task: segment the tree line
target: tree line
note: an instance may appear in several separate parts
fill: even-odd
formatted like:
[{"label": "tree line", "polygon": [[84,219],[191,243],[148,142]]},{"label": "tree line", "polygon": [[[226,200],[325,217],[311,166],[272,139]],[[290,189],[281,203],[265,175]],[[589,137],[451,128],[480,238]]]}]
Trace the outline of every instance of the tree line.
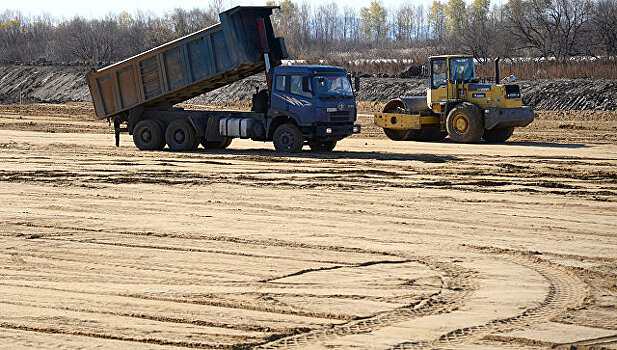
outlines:
[{"label": "tree line", "polygon": [[[335,1],[315,6],[306,1],[284,0],[267,4],[281,6],[271,17],[278,36],[284,36],[291,58],[411,58],[443,53],[472,53],[481,63],[498,56],[510,59],[535,57],[564,62],[574,57],[597,58],[617,55],[617,0],[509,0],[502,4],[491,4],[490,0],[474,0],[470,4],[463,0],[434,0],[430,6],[402,4],[394,8],[387,8],[379,1],[375,0],[366,8],[339,7]],[[218,13],[223,10],[222,0],[211,0],[205,8],[188,10],[177,8],[159,16],[147,11],[111,14],[99,19],[74,18],[61,20],[45,15],[28,17],[18,12],[8,10],[0,14],[0,62],[22,63],[85,64],[97,66],[121,60],[218,22]]]},{"label": "tree line", "polygon": [[425,49],[424,52],[437,53],[470,53],[481,62],[497,56],[508,58],[529,57],[563,60],[578,56],[595,57],[605,57],[617,54],[617,0],[509,0],[503,4],[491,4],[490,0],[474,0],[469,4],[464,0],[434,0],[430,6],[404,4],[396,8],[387,9],[378,1],[372,1],[370,6],[357,11],[348,7],[341,9],[334,3],[312,7],[307,2],[300,3],[284,0],[277,4],[282,8],[275,16],[277,27],[286,38],[291,52],[297,55],[322,56],[330,52],[367,51],[376,50],[384,57],[390,57],[391,49]]}]

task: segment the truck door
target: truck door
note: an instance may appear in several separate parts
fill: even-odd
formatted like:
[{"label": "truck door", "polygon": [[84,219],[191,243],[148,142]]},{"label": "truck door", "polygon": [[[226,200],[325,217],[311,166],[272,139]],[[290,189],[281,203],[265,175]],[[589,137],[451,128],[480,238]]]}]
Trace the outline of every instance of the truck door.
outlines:
[{"label": "truck door", "polygon": [[274,92],[272,99],[273,114],[285,115],[289,116],[296,120],[301,125],[313,124],[313,95],[311,78],[307,75],[294,74],[292,75],[279,75],[275,76]]},{"label": "truck door", "polygon": [[288,100],[289,84],[290,80],[288,75],[277,74],[274,78],[274,84],[273,91],[271,99],[271,104],[272,112],[276,115],[288,115]]},{"label": "truck door", "polygon": [[306,75],[290,75],[290,96],[292,102],[289,107],[290,116],[297,118],[295,119],[301,121],[300,123],[305,125],[313,123],[315,118],[313,110],[314,106],[313,95],[312,80],[310,76]]}]

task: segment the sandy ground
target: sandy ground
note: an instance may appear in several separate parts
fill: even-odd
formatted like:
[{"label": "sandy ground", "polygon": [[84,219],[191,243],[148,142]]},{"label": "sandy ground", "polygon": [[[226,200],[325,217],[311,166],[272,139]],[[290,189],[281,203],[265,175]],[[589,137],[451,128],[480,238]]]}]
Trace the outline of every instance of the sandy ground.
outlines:
[{"label": "sandy ground", "polygon": [[517,131],[511,143],[466,145],[450,143],[391,142],[370,125],[370,115],[360,116],[366,133],[342,141],[333,153],[276,154],[269,143],[235,140],[229,150],[183,153],[138,151],[126,135],[115,149],[110,128],[103,122],[94,120],[88,104],[0,107],[0,348],[231,348],[368,349],[444,348],[448,349],[539,348],[580,349],[617,349],[617,147],[614,117],[545,114],[529,128]]}]

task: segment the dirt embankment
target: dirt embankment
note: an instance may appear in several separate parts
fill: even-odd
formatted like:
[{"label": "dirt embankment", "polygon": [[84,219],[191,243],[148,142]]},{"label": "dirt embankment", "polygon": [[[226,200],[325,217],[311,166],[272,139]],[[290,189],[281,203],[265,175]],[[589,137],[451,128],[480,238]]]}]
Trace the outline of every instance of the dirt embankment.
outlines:
[{"label": "dirt embankment", "polygon": [[15,65],[0,65],[0,104],[35,103],[55,103],[78,102],[87,102],[91,101],[90,94],[85,79],[85,74],[88,69],[84,67],[64,66],[37,66]]},{"label": "dirt embankment", "polygon": [[580,79],[560,79],[556,80],[523,81],[519,83],[523,92],[523,97],[527,104],[534,106],[537,110],[557,110],[561,111],[572,110],[608,110],[613,111],[617,110],[617,81],[605,79],[600,80]]},{"label": "dirt embankment", "polygon": [[[4,65],[0,65],[0,104],[41,103],[91,102],[89,91],[85,81],[86,67]],[[539,110],[556,110],[560,111],[573,110],[617,110],[617,80],[559,79],[553,80],[521,81],[524,102]],[[361,89],[358,96],[359,101],[383,102],[401,96],[425,95],[426,89],[426,78],[362,78]],[[230,101],[250,100],[256,88],[265,88],[265,80],[263,75],[259,74],[190,100],[189,103],[212,103]]]},{"label": "dirt embankment", "polygon": [[[525,104],[533,106],[536,110],[554,110],[558,111],[577,110],[605,110],[612,111],[617,110],[617,81],[610,80],[561,79],[555,80],[520,81],[521,87]],[[358,101],[384,102],[400,96],[409,96],[426,95],[426,78],[361,78],[361,88],[358,95]],[[203,95],[190,101],[195,102],[208,103],[240,100],[250,100],[255,88],[265,86],[265,79],[260,76],[253,76],[242,81]]]}]

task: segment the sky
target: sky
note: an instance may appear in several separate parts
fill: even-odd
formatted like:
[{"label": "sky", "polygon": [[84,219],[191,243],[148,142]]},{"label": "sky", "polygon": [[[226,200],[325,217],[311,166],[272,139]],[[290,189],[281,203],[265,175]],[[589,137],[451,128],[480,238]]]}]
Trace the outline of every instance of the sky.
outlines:
[{"label": "sky", "polygon": [[[178,6],[185,9],[204,8],[208,6],[209,0],[184,0],[180,1],[158,0],[42,0],[28,0],[14,1],[4,0],[0,8],[0,14],[6,10],[18,10],[27,16],[34,16],[46,13],[58,18],[71,18],[77,15],[86,18],[101,18],[110,13],[119,13],[125,11],[133,13],[137,10],[151,11],[159,15]],[[309,3],[316,5],[335,1],[341,10],[345,6],[355,7],[357,9],[370,6],[371,0],[313,0]],[[223,0],[224,8],[230,8],[236,5],[264,5],[266,0]],[[419,0],[381,0],[385,8],[396,8],[406,2],[415,5],[423,2]],[[295,2],[300,2],[303,0],[291,0]]]}]

